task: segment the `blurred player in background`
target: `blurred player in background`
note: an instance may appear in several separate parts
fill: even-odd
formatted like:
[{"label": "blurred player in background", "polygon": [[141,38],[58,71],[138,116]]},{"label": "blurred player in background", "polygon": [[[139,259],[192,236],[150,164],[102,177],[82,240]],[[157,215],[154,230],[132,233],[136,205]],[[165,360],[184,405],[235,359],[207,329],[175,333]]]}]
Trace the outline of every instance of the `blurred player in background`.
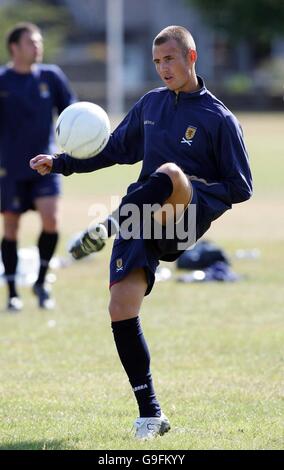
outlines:
[{"label": "blurred player in background", "polygon": [[58,196],[60,192],[60,175],[48,175],[42,179],[29,168],[30,157],[36,153],[55,152],[53,122],[55,110],[58,114],[74,100],[73,96],[66,78],[62,71],[56,65],[42,65],[43,43],[41,32],[36,25],[29,23],[16,24],[7,36],[7,46],[11,59],[11,63],[0,68],[0,201],[4,227],[4,236],[1,243],[1,251],[8,288],[8,310],[16,312],[22,309],[23,303],[18,293],[15,282],[17,263],[17,245],[20,217],[26,210],[33,209],[38,211],[41,220],[42,228],[38,241],[40,267],[37,280],[33,287],[33,291],[38,299],[39,308],[51,308],[55,305],[44,283],[49,263],[58,242],[58,223],[57,219],[58,203]]},{"label": "blurred player in background", "polygon": [[[113,214],[104,225],[99,224],[91,233],[87,232],[74,243],[71,252],[77,259],[93,251],[97,251],[103,246],[105,237],[111,235],[113,225],[119,225],[120,231],[114,242],[110,265],[110,313],[115,344],[122,364],[127,374],[138,404],[140,416],[135,423],[137,439],[148,439],[165,433],[170,427],[169,421],[162,411],[156,396],[150,369],[150,355],[139,320],[139,315],[144,296],[150,293],[155,280],[155,272],[160,260],[175,261],[185,249],[179,236],[168,237],[167,228],[174,225],[177,229],[182,222],[189,235],[189,245],[200,238],[209,228],[212,222],[219,217],[234,204],[250,199],[252,192],[252,180],[241,128],[235,116],[213,95],[208,91],[202,78],[196,75],[195,66],[197,55],[194,39],[187,29],[177,26],[171,26],[161,31],[153,41],[153,60],[158,74],[166,86],[153,90],[140,99],[113,133],[106,148],[97,156],[88,160],[77,160],[65,154],[56,159],[49,155],[39,155],[30,161],[31,166],[41,174],[52,172],[68,175],[77,172],[88,172],[115,164],[133,164],[143,159],[143,166],[137,182],[130,185],[121,203],[119,214]],[[140,237],[125,238],[121,228],[125,221],[122,212],[129,204],[139,209],[142,221]],[[145,209],[146,205],[157,205],[152,218],[163,227],[162,237],[144,238]],[[173,210],[164,213],[165,206]],[[191,235],[190,231],[194,231],[194,240]],[[178,323],[178,311],[175,319]]]}]

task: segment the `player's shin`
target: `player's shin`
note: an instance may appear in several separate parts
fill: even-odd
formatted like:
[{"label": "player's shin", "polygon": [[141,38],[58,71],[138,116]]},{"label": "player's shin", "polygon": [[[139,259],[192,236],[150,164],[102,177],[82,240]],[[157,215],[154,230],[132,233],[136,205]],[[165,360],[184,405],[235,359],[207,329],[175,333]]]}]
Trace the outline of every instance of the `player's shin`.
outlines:
[{"label": "player's shin", "polygon": [[132,205],[136,206],[140,211],[141,217],[143,213],[143,207],[146,205],[155,205],[162,206],[168,198],[169,198],[173,191],[173,184],[171,179],[166,173],[158,172],[154,172],[147,180],[147,181],[139,186],[133,191],[123,197],[119,210],[120,215],[119,224],[123,223],[123,217],[121,217],[121,210],[123,206]]}]

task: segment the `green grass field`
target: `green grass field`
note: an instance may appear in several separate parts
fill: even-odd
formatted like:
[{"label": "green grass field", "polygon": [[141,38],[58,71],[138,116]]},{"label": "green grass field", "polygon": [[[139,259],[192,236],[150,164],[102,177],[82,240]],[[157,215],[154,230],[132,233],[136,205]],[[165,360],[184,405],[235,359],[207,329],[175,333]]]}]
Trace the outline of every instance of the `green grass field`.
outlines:
[{"label": "green grass field", "polygon": [[[121,367],[114,347],[108,314],[108,263],[112,242],[103,252],[84,262],[73,263],[70,267],[57,271],[58,280],[54,288],[58,304],[55,312],[41,312],[35,306],[35,301],[28,288],[21,288],[26,310],[19,315],[0,314],[0,449],[279,449],[283,449],[283,328],[284,202],[283,114],[239,115],[244,129],[255,181],[255,197],[249,202],[236,206],[209,230],[207,237],[223,247],[231,257],[233,269],[246,277],[241,282],[228,284],[215,283],[189,285],[177,283],[174,278],[177,274],[172,264],[173,280],[157,284],[151,296],[145,299],[141,318],[152,355],[152,370],[159,399],[172,424],[172,430],[165,436],[146,443],[135,442],[130,431],[138,412],[127,379]],[[62,201],[62,234],[59,251],[62,256],[66,256],[66,243],[73,233],[85,227],[93,219],[88,214],[89,207],[96,202],[109,203],[110,194],[122,194],[126,186],[139,173],[139,167],[116,166],[93,174],[73,176],[65,179],[65,196]],[[21,246],[31,245],[39,222],[33,213],[23,219]],[[234,255],[237,248],[261,250],[260,259],[237,260]],[[1,305],[5,305],[5,289],[0,287]]]}]

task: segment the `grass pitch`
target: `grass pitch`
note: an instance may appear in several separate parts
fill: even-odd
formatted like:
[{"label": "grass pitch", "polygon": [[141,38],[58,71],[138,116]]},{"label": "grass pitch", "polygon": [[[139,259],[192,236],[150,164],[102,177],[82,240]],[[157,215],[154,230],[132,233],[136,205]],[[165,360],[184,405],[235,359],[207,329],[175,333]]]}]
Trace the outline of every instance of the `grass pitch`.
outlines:
[{"label": "grass pitch", "polygon": [[[38,311],[29,288],[21,288],[26,310],[18,316],[0,312],[0,449],[283,449],[283,332],[284,198],[283,179],[284,169],[282,132],[284,123],[283,115],[264,114],[260,115],[246,114],[240,116],[249,150],[255,182],[255,196],[250,202],[238,205],[213,225],[206,237],[222,246],[231,257],[233,270],[245,276],[241,282],[228,284],[180,284],[175,281],[176,272],[173,265],[166,264],[173,270],[173,280],[156,284],[152,294],[144,303],[141,318],[152,355],[152,369],[157,393],[164,410],[171,422],[172,430],[165,436],[146,443],[135,442],[130,431],[137,410],[127,379],[117,357],[112,338],[107,310],[108,302],[108,263],[112,242],[98,255],[57,272],[58,280],[54,288],[58,304],[55,312]],[[91,205],[97,202],[110,204],[110,194],[122,195],[127,184],[138,175],[139,165],[132,167],[118,166],[87,175],[76,175],[65,179],[65,195],[62,201],[62,234],[59,253],[66,256],[66,243],[73,233],[85,227],[93,218],[87,213]],[[23,219],[21,246],[32,244],[39,222],[33,213]],[[235,259],[235,251],[240,248],[260,250],[260,259]],[[5,304],[5,289],[0,287],[1,304]]]}]

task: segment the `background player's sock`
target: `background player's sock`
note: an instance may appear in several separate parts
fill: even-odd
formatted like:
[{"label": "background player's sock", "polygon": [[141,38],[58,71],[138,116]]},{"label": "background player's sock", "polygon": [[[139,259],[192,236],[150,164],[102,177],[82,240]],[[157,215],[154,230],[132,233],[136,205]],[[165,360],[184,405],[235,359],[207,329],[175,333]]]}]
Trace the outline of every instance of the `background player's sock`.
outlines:
[{"label": "background player's sock", "polygon": [[13,240],[9,240],[3,237],[1,244],[1,251],[2,259],[5,271],[5,276],[7,283],[9,295],[10,298],[14,297],[18,297],[18,296],[15,284],[15,277],[18,259],[17,250],[17,242]]},{"label": "background player's sock", "polygon": [[161,415],[161,409],[156,397],[153,385],[150,369],[150,354],[141,327],[139,317],[135,317],[127,320],[112,322],[112,327],[114,338],[119,356],[123,366],[128,376],[131,385],[135,394],[141,417],[153,417]]},{"label": "background player's sock", "polygon": [[40,267],[38,277],[36,284],[44,284],[46,274],[48,269],[49,263],[54,253],[58,240],[58,232],[50,233],[43,231],[41,232],[38,242],[39,255],[40,259]]}]

